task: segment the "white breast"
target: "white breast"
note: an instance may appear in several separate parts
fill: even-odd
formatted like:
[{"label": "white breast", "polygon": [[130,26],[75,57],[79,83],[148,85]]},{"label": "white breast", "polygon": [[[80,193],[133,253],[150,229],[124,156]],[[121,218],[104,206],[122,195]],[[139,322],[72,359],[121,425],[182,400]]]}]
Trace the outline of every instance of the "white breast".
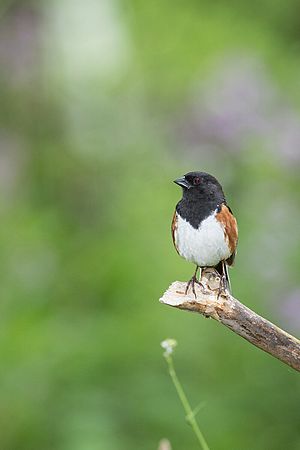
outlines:
[{"label": "white breast", "polygon": [[201,267],[205,267],[216,266],[221,260],[225,260],[230,257],[231,253],[225,239],[223,226],[216,220],[215,213],[204,220],[203,220],[198,230],[193,227],[177,213],[177,222],[174,236],[177,249],[180,255],[187,260]]}]

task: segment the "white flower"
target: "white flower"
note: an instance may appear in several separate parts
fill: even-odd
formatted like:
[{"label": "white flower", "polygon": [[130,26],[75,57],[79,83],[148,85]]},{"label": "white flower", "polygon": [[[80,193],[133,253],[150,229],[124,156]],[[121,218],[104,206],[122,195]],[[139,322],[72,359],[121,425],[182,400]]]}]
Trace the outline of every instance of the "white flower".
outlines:
[{"label": "white flower", "polygon": [[164,355],[166,357],[170,356],[173,352],[174,349],[177,345],[177,341],[174,339],[170,339],[170,338],[161,342],[161,347],[165,350]]}]

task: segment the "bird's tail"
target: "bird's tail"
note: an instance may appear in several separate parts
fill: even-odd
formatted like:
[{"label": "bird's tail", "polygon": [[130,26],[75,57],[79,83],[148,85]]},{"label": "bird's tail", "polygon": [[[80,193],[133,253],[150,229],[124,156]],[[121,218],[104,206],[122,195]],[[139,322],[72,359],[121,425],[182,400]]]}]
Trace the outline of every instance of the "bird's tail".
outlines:
[{"label": "bird's tail", "polygon": [[226,262],[225,261],[223,262],[221,261],[215,268],[220,275],[223,281],[224,279],[226,284],[227,285],[225,285],[230,294],[232,293],[231,284],[229,275],[228,270],[228,266]]}]

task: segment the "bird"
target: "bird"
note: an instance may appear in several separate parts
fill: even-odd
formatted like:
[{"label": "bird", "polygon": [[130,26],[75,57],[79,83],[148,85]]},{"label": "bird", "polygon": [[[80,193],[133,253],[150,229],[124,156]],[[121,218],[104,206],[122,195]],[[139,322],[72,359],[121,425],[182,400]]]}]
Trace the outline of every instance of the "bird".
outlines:
[{"label": "bird", "polygon": [[[231,292],[231,286],[227,267],[233,265],[236,254],[238,239],[238,232],[237,221],[228,205],[221,185],[215,177],[205,172],[193,171],[173,181],[182,188],[182,197],[176,206],[171,227],[173,243],[178,254],[186,260],[196,265],[196,270],[186,286],[185,295],[189,292],[190,285],[196,299],[195,283],[203,287],[201,280],[202,268],[213,267],[220,276],[219,296],[222,291]],[[197,273],[200,268],[200,279],[197,278]]]}]

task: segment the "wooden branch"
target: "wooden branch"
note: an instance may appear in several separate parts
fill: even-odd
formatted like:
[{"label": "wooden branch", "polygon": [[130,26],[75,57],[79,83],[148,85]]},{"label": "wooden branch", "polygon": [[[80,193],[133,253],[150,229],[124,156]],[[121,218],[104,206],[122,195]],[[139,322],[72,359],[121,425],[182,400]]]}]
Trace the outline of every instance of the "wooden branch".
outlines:
[{"label": "wooden branch", "polygon": [[216,271],[212,268],[202,269],[202,274],[201,281],[204,285],[204,289],[195,284],[197,298],[193,295],[191,287],[187,295],[185,295],[186,283],[177,281],[172,284],[160,300],[161,303],[174,307],[188,311],[200,313],[206,317],[211,317],[224,325],[228,328],[254,345],[268,353],[300,372],[300,341],[257,314],[245,306],[232,296],[227,293],[223,293],[218,297],[220,279]]}]

